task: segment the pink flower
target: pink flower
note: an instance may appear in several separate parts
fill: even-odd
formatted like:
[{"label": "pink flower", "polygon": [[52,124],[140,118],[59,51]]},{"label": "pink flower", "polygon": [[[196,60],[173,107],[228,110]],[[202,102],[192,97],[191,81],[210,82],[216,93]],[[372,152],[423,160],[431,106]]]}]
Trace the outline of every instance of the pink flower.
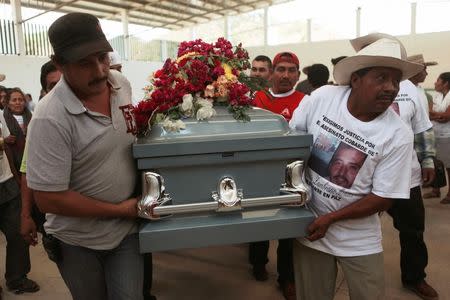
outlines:
[{"label": "pink flower", "polygon": [[210,85],[207,85],[204,91],[204,93],[205,97],[209,97],[213,98],[215,95],[215,87],[213,85],[209,84]]}]

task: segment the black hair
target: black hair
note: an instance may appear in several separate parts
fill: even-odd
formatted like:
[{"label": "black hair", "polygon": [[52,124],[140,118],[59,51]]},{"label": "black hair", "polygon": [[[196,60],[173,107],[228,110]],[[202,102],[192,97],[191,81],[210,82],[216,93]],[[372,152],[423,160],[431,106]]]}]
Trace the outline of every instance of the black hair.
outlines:
[{"label": "black hair", "polygon": [[327,84],[328,83],[329,75],[329,71],[327,67],[325,65],[321,64],[314,64],[308,67],[308,80],[313,87],[316,88],[320,87]]},{"label": "black hair", "polygon": [[16,87],[8,89],[6,97],[6,103],[9,103],[11,96],[12,93],[17,92],[21,94],[24,100],[25,100],[25,94],[19,87]]},{"label": "black hair", "polygon": [[333,65],[334,66],[340,61],[345,58],[347,58],[347,56],[338,56],[340,57],[333,58],[332,57],[331,62]]},{"label": "black hair", "polygon": [[[48,74],[54,72],[58,70],[52,60],[47,62],[41,67],[40,81],[41,85],[41,86],[44,91],[46,91],[46,79]],[[51,58],[54,59],[55,55]]]},{"label": "black hair", "polygon": [[4,86],[0,85],[0,91],[4,91],[7,92],[7,88]]},{"label": "black hair", "polygon": [[439,76],[439,80],[440,79],[445,82],[448,83],[449,89],[450,87],[450,72],[443,72],[445,73],[441,73]]},{"label": "black hair", "polygon": [[272,69],[272,63],[271,59],[267,56],[263,55],[259,55],[254,58],[254,61],[258,61],[265,62],[268,64],[269,69]]},{"label": "black hair", "polygon": [[54,55],[51,56],[51,60],[55,63],[60,65],[64,65],[68,63],[67,59],[66,59],[63,57],[59,55],[54,54]]}]

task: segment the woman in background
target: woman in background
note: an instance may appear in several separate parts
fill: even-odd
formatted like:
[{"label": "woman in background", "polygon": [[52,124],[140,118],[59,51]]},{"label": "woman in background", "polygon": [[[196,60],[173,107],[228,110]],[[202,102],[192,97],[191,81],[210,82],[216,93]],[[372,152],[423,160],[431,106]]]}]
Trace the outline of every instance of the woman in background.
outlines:
[{"label": "woman in background", "polygon": [[3,113],[5,121],[9,129],[12,138],[7,142],[13,156],[13,164],[10,168],[14,168],[18,172],[20,169],[25,143],[25,139],[28,125],[31,119],[32,114],[28,109],[26,104],[25,95],[20,88],[12,88],[8,93],[6,97],[6,106]]},{"label": "woman in background", "polygon": [[[433,104],[432,109],[430,112],[430,120],[432,120],[435,134],[437,158],[443,162],[448,176],[450,173],[450,127],[450,72],[445,72],[440,75],[435,83],[435,90],[438,92],[433,99]],[[440,197],[440,188],[434,188],[431,192],[425,195],[423,198]],[[450,188],[446,196],[441,201],[442,204],[450,204]]]}]

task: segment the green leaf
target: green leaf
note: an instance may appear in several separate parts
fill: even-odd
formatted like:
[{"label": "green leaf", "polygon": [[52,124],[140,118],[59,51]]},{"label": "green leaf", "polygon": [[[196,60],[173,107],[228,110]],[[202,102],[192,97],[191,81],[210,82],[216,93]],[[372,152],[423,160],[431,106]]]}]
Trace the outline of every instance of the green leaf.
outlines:
[{"label": "green leaf", "polygon": [[248,109],[249,111],[249,106],[233,106],[229,105],[228,108],[228,110],[233,116],[237,121],[250,122],[251,120],[250,116],[247,113]]}]

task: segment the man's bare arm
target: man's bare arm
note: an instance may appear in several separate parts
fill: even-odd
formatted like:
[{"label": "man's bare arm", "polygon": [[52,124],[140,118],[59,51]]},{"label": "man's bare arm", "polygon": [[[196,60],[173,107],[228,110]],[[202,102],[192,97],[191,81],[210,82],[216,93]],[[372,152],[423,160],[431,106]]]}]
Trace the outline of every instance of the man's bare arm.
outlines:
[{"label": "man's bare arm", "polygon": [[320,216],[314,220],[312,224],[309,225],[308,230],[309,234],[306,238],[311,241],[313,241],[324,237],[330,225],[338,221],[349,219],[355,219],[369,216],[381,211],[384,211],[390,208],[392,204],[392,199],[384,198],[371,193],[357,201],[337,211]]},{"label": "man's bare arm", "polygon": [[34,191],[34,196],[36,204],[42,212],[75,217],[126,217],[133,218],[137,216],[137,210],[136,206],[137,202],[137,198],[133,198],[127,199],[119,203],[111,203],[98,200],[93,198],[87,197],[77,192],[68,189],[67,191],[57,192]]},{"label": "man's bare arm", "polygon": [[22,204],[21,211],[21,225],[20,230],[21,234],[25,241],[26,241],[31,245],[37,245],[37,230],[36,225],[31,215],[32,214],[33,198],[32,190],[28,188],[26,178],[26,174],[22,174],[21,179],[22,182],[21,187],[21,199]]}]

